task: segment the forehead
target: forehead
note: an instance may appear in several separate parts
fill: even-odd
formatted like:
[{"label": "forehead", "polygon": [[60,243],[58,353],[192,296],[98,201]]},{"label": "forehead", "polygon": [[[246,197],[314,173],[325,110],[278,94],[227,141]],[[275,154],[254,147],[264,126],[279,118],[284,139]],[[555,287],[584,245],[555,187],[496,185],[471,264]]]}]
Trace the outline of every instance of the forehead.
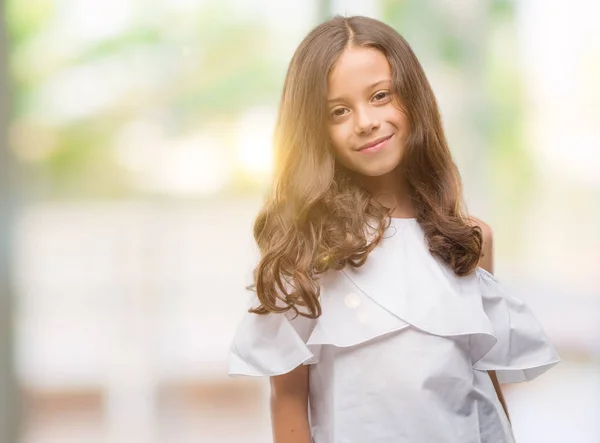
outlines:
[{"label": "forehead", "polygon": [[360,47],[351,47],[344,50],[335,64],[328,78],[328,98],[335,97],[351,94],[355,92],[361,92],[370,85],[380,80],[391,79],[391,69],[388,61],[384,54],[378,50],[372,48]]}]

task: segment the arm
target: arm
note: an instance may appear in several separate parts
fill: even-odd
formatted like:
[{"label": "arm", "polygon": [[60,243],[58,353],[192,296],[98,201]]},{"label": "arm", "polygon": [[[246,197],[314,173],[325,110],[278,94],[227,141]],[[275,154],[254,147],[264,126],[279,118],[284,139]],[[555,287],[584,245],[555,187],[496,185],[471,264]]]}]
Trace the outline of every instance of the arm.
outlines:
[{"label": "arm", "polygon": [[507,417],[510,423],[510,418],[504,397],[503,396],[500,385],[497,378],[495,371],[488,371],[488,373],[491,379],[496,392],[505,412]]},{"label": "arm", "polygon": [[[480,267],[493,274],[493,236],[491,228],[483,221],[471,216],[471,221],[481,228],[483,238],[482,255],[479,264]],[[498,397],[510,422],[510,418],[506,404],[501,388],[496,375],[495,371],[487,371],[490,377]]]},{"label": "arm", "polygon": [[308,384],[309,376],[307,365],[301,365],[288,373],[270,378],[271,390],[271,413],[273,436],[273,443],[311,443],[311,438],[308,417]]}]

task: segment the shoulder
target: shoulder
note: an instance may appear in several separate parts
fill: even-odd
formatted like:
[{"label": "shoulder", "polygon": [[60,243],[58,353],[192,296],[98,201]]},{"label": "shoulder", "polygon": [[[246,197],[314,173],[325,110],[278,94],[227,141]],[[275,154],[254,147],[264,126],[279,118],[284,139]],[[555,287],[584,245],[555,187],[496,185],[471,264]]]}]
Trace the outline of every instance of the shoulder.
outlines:
[{"label": "shoulder", "polygon": [[473,216],[470,216],[469,219],[472,224],[477,226],[481,229],[482,233],[482,238],[483,242],[479,266],[491,273],[493,273],[494,264],[493,261],[493,233],[491,228],[488,224],[481,220]]},{"label": "shoulder", "polygon": [[471,215],[469,219],[473,226],[474,225],[479,226],[482,231],[482,235],[484,244],[491,244],[493,240],[493,233],[491,227],[486,223],[480,219]]}]

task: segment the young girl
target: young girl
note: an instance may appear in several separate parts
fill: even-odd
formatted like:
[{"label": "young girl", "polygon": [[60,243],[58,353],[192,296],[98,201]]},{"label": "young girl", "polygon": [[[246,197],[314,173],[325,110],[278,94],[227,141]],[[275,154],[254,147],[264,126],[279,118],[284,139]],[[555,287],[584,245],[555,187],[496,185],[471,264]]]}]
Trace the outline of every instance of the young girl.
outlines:
[{"label": "young girl", "polygon": [[253,305],[239,326],[230,351],[230,375],[270,376],[273,435],[276,443],[513,443],[513,436],[499,384],[532,380],[560,360],[555,350],[526,304],[506,293],[492,275],[492,230],[483,222],[467,215],[463,207],[460,177],[447,146],[436,101],[422,68],[406,41],[390,27],[374,19],[362,17],[335,17],[312,30],[296,50],[286,76],[275,136],[276,164],[273,192],[255,222],[254,235],[262,256],[254,272]]}]

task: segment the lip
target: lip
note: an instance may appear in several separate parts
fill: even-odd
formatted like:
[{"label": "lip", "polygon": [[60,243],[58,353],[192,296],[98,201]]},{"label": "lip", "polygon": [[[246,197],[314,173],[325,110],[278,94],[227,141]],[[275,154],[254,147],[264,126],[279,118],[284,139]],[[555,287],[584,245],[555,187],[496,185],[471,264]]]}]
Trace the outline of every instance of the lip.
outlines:
[{"label": "lip", "polygon": [[357,149],[357,151],[362,152],[373,152],[377,151],[383,147],[386,143],[393,135],[394,134],[382,137],[381,137],[371,142],[365,144],[361,146]]}]

